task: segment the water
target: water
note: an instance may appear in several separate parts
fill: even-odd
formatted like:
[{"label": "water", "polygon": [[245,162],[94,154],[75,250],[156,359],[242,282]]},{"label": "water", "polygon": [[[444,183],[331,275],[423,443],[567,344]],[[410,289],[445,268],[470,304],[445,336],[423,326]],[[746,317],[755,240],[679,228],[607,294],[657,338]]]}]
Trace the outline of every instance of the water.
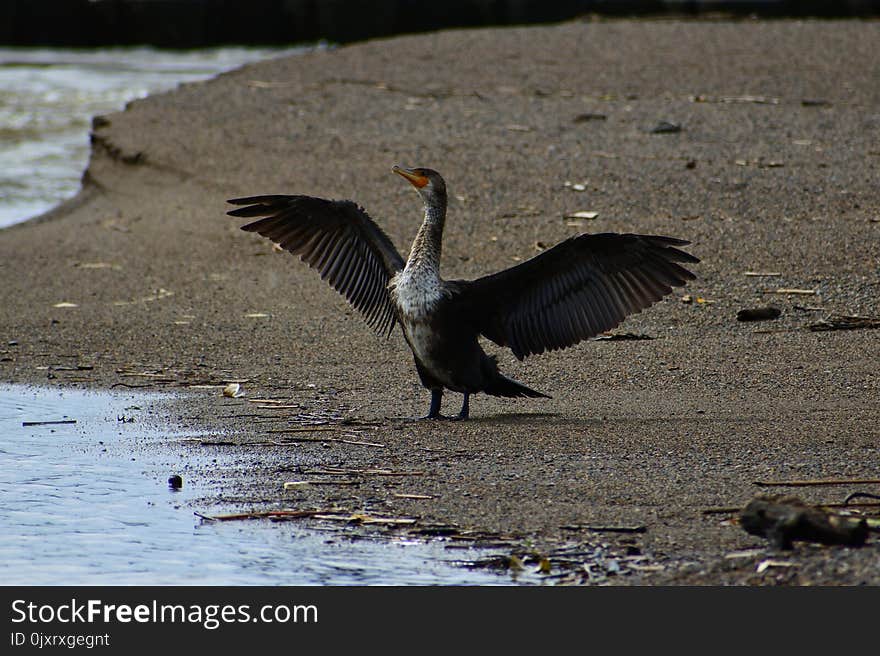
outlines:
[{"label": "water", "polygon": [[[191,456],[181,445],[183,435],[149,427],[160,414],[155,408],[168,399],[153,395],[0,386],[0,549],[0,581],[7,585],[146,585],[501,584],[511,582],[508,577],[456,566],[454,560],[473,560],[488,555],[476,549],[448,551],[442,542],[393,541],[366,538],[338,526],[324,532],[295,522],[276,523],[260,520],[204,523],[193,515],[193,502],[213,492],[185,479],[182,491],[172,491],[166,482],[170,473],[179,472]],[[76,420],[75,424],[23,426],[23,422]],[[233,465],[218,458],[216,468]]]},{"label": "water", "polygon": [[89,156],[89,134],[92,117],[121,109],[131,100],[172,88],[180,83],[203,80],[250,62],[305,51],[302,47],[289,49],[227,48],[180,52],[142,48],[86,50],[19,48],[0,48],[0,228],[37,216],[76,194]]}]

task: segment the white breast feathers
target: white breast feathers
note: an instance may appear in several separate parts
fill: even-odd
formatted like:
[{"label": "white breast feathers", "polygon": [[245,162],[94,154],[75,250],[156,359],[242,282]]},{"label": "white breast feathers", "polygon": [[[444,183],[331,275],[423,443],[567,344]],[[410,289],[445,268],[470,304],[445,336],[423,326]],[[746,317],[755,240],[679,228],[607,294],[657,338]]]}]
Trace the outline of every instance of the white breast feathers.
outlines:
[{"label": "white breast feathers", "polygon": [[412,320],[417,321],[424,318],[432,312],[444,295],[442,281],[436,273],[418,269],[412,270],[406,269],[396,275],[390,284],[392,296],[402,315]]}]

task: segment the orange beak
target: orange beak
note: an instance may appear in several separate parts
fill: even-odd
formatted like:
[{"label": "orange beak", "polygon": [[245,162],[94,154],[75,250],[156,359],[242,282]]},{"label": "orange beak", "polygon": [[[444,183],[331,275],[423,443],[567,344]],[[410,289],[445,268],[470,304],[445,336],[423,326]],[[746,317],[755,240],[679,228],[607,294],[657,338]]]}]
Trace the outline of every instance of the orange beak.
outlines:
[{"label": "orange beak", "polygon": [[408,180],[411,184],[417,188],[422,188],[428,184],[428,178],[425,176],[419,175],[408,169],[395,165],[392,169],[393,172],[398,174]]}]

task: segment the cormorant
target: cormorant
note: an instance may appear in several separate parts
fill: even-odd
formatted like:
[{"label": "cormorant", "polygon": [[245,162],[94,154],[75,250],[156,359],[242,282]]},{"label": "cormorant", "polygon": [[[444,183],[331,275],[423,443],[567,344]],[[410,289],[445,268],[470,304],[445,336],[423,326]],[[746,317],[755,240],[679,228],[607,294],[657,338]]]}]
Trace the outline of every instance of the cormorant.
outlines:
[{"label": "cormorant", "polygon": [[423,199],[425,215],[406,262],[388,237],[362,208],[350,200],[333,200],[297,195],[270,195],[231,199],[228,203],[245,206],[227,212],[234,217],[263,217],[240,228],[267,237],[311,266],[356,308],[376,332],[387,337],[398,322],[412,351],[421,383],[432,392],[428,419],[439,419],[444,388],[464,394],[459,420],[469,417],[469,395],[479,392],[502,397],[548,397],[500,374],[494,357],[485,354],[478,340],[480,334],[498,345],[509,347],[517,358],[565,348],[617,326],[627,316],[645,309],[696,276],[678,263],[697,263],[699,259],[677,248],[690,242],[670,237],[615,233],[587,234],[571,237],[514,267],[472,281],[444,280],[440,274],[442,237],[447,207],[446,184],[438,172],[425,168],[406,169],[395,165],[392,170],[410,182]]}]

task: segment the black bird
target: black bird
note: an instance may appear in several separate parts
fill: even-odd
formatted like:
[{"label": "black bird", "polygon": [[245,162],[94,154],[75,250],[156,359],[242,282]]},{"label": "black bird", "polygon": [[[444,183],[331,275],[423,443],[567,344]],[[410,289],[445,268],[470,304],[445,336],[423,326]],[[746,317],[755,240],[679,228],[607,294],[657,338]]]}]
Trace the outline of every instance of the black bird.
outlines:
[{"label": "black bird", "polygon": [[440,274],[442,235],[448,205],[445,181],[436,171],[425,168],[406,169],[396,166],[392,170],[413,184],[424,202],[425,215],[406,262],[368,214],[352,201],[329,200],[307,196],[271,195],[232,199],[228,203],[246,206],[227,212],[234,217],[264,217],[241,228],[270,239],[314,268],[363,315],[372,328],[386,337],[398,322],[411,349],[422,384],[432,392],[428,419],[439,419],[444,388],[464,394],[459,420],[469,417],[469,395],[480,392],[503,397],[548,397],[500,374],[494,357],[485,354],[477,338],[481,335],[501,346],[508,346],[517,358],[568,347],[617,326],[627,315],[643,310],[696,276],[678,263],[697,263],[699,259],[677,248],[690,242],[670,237],[609,233],[574,236],[512,268],[471,281],[445,281]]}]

